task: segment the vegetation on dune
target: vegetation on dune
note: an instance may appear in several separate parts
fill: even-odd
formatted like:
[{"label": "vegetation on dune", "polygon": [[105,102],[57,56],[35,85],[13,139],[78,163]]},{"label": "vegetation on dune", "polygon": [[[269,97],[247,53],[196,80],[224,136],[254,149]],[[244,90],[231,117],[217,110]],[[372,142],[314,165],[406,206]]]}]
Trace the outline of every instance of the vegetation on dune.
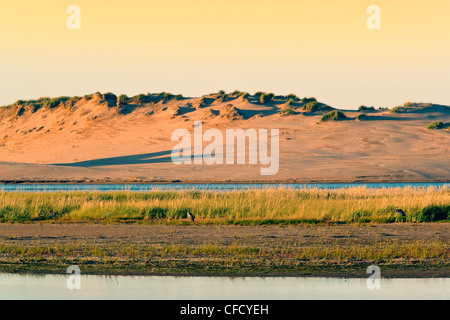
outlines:
[{"label": "vegetation on dune", "polygon": [[296,101],[300,101],[299,97],[296,95],[292,93],[285,96],[286,95],[275,95],[273,99],[276,100],[293,100],[294,102]]},{"label": "vegetation on dune", "polygon": [[331,107],[324,104],[320,103],[316,101],[308,101],[303,107],[304,111],[307,112],[321,112],[330,111],[334,109],[334,108]]},{"label": "vegetation on dune", "polygon": [[432,130],[438,130],[450,128],[450,123],[444,123],[440,121],[439,121],[431,123],[427,127],[427,129]]},{"label": "vegetation on dune", "polygon": [[[118,96],[109,92],[104,94],[97,92],[83,97],[72,97],[64,96],[52,98],[46,97],[34,100],[19,100],[11,105],[2,107],[0,116],[16,118],[21,116],[30,112],[35,112],[41,108],[52,109],[60,107],[68,108],[72,108],[80,101],[91,101],[96,104],[105,105],[109,107],[117,107],[118,114],[127,114],[127,105],[134,104],[142,105],[147,104],[167,103],[173,101],[180,101],[187,98],[180,94],[176,95],[167,92],[140,94],[130,97],[123,95]],[[272,101],[280,105],[284,103],[284,107],[288,108],[280,113],[282,116],[294,114],[293,110],[302,107],[304,112],[313,113],[321,113],[330,112],[330,114],[323,116],[322,121],[345,119],[342,112],[338,111],[331,113],[330,111],[339,110],[325,104],[318,102],[316,98],[312,97],[305,97],[301,99],[295,94],[281,95],[259,91],[252,96],[249,93],[236,90],[230,93],[220,90],[221,91],[204,96],[197,102],[193,103],[197,109],[208,105],[214,102],[224,103],[238,98],[242,101],[257,103],[264,105],[268,104]],[[416,103],[408,102],[401,106],[394,107],[390,112],[394,113],[413,112],[422,112],[434,106],[432,103]],[[428,129],[446,129],[450,130],[450,124],[439,122],[428,125]],[[362,105],[357,109],[362,113],[375,112],[375,108]],[[368,120],[364,115],[358,115],[355,120]],[[379,110],[388,110],[390,109],[380,107]]]},{"label": "vegetation on dune", "polygon": [[290,115],[294,115],[296,113],[292,108],[288,107],[285,108],[280,111],[280,116],[283,117]]},{"label": "vegetation on dune", "polygon": [[160,102],[165,103],[170,101],[175,100],[179,101],[184,99],[184,98],[181,94],[175,95],[170,93],[162,92],[161,93],[157,93],[139,94],[130,98],[126,96],[124,96],[123,105],[132,103],[137,104],[155,103],[155,104]]},{"label": "vegetation on dune", "polygon": [[[147,193],[133,192],[69,192],[47,193],[0,193],[0,221],[5,222],[47,221],[64,222],[102,222],[109,223],[126,222],[187,224],[186,215],[187,209],[191,208],[196,217],[196,223],[219,224],[272,224],[342,222],[378,222],[382,223],[407,221],[412,222],[423,222],[443,220],[449,220],[450,208],[450,191],[447,187],[437,188],[417,188],[369,189],[361,187],[348,189],[332,190],[310,189],[300,190],[282,189],[223,192],[202,192],[196,191],[168,192],[156,191]],[[406,217],[399,216],[395,211],[396,205],[406,211]]]},{"label": "vegetation on dune", "polygon": [[231,99],[231,95],[227,94],[225,91],[221,90],[215,95],[215,101],[218,102],[226,102],[230,100]]},{"label": "vegetation on dune", "polygon": [[13,104],[4,108],[13,108],[27,110],[36,111],[42,108],[52,109],[61,106],[65,107],[68,106],[72,106],[82,98],[76,97],[60,96],[62,97],[49,98],[45,97],[35,100],[19,100]]},{"label": "vegetation on dune", "polygon": [[129,98],[125,95],[120,95],[117,100],[117,106],[120,107],[125,106],[128,102]]},{"label": "vegetation on dune", "polygon": [[401,113],[399,112],[403,111],[403,107],[401,106],[397,106],[393,108],[392,107],[391,113]]},{"label": "vegetation on dune", "polygon": [[286,103],[285,105],[288,107],[292,107],[294,105],[295,101],[294,99],[290,98]]},{"label": "vegetation on dune", "polygon": [[262,104],[266,104],[273,100],[275,96],[273,93],[265,94],[267,93],[262,93],[260,96],[260,103]]},{"label": "vegetation on dune", "polygon": [[292,93],[290,95],[289,93],[286,97],[286,99],[295,101],[300,100],[298,96]]},{"label": "vegetation on dune", "polygon": [[302,103],[317,102],[317,99],[313,97],[307,98],[308,97],[304,97],[304,99],[303,97],[301,101]]},{"label": "vegetation on dune", "polygon": [[143,94],[140,94],[133,97],[132,96],[131,102],[133,103],[142,104],[150,102],[150,100],[147,96]]},{"label": "vegetation on dune", "polygon": [[344,113],[337,110],[334,110],[322,116],[321,121],[321,122],[334,121],[338,121],[342,120],[347,119],[346,115]]},{"label": "vegetation on dune", "polygon": [[391,113],[415,112],[419,112],[424,111],[433,107],[434,105],[430,103],[420,103],[406,102],[403,106],[399,106],[395,107],[391,110]]},{"label": "vegetation on dune", "polygon": [[308,102],[304,107],[304,110],[307,112],[314,112],[319,110],[320,108],[319,103],[316,101],[310,101],[312,102]]},{"label": "vegetation on dune", "polygon": [[232,97],[238,98],[239,97],[244,97],[245,95],[245,98],[248,97],[249,94],[247,92],[243,92],[238,90],[233,91],[230,95]]},{"label": "vegetation on dune", "polygon": [[358,111],[362,112],[371,111],[376,111],[374,107],[369,107],[362,105],[358,108]]},{"label": "vegetation on dune", "polygon": [[11,105],[2,107],[2,109],[6,110],[14,116],[20,116],[28,111],[35,112],[42,108],[53,109],[59,107],[73,107],[78,102],[83,99],[88,101],[95,100],[97,104],[102,104],[106,103],[107,106],[112,107],[123,107],[131,103],[135,103],[139,104],[150,103],[167,102],[173,100],[182,100],[185,98],[181,95],[174,95],[170,93],[164,93],[166,92],[151,94],[140,94],[130,98],[125,95],[121,95],[118,97],[114,94],[109,92],[104,94],[97,92],[96,93],[87,95],[83,97],[70,97],[66,96],[51,98],[46,97],[34,100],[19,100]]},{"label": "vegetation on dune", "polygon": [[218,96],[216,99],[217,102],[227,102],[229,99],[229,95],[225,94],[224,95]]},{"label": "vegetation on dune", "polygon": [[152,94],[148,94],[148,95],[150,102],[156,103],[161,102],[165,103],[172,100],[178,100],[176,101],[183,100],[184,98],[181,94],[175,95],[170,93],[162,92],[163,93]]},{"label": "vegetation on dune", "polygon": [[363,121],[368,120],[368,116],[365,114],[362,113],[358,115],[355,119],[355,120],[359,121]]},{"label": "vegetation on dune", "polygon": [[[165,103],[174,100],[182,100],[185,98],[180,94],[176,95],[164,92],[158,93],[139,94],[132,97],[129,97],[125,95],[117,96],[112,93],[103,94],[99,92],[86,95],[82,98],[89,100],[96,98],[99,100],[99,103],[107,102],[111,106],[123,106],[127,104],[137,104],[156,103],[161,102]],[[73,104],[73,102],[77,102],[82,99],[81,97],[59,97],[55,98],[42,98],[35,100],[20,100],[12,105],[6,107],[22,106],[36,110],[43,107],[54,108],[67,103]],[[247,99],[251,96],[246,92],[236,90],[228,94],[223,90],[221,90],[214,94],[211,94],[217,102],[226,102],[233,98],[238,98]],[[258,99],[260,103],[265,104],[277,98],[278,99],[298,101],[300,100],[296,94],[289,94],[285,96],[275,96],[273,93],[257,92],[253,95]],[[301,101],[311,102],[317,100],[314,98],[305,98]]]}]

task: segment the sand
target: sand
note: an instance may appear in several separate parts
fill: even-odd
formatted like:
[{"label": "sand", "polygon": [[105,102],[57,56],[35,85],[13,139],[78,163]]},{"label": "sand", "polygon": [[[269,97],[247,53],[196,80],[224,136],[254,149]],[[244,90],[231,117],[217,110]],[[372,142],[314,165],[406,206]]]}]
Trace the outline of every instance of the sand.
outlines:
[{"label": "sand", "polygon": [[434,240],[440,240],[447,243],[450,239],[450,223],[432,223],[428,224],[418,223],[358,225],[354,224],[332,224],[310,225],[306,224],[292,225],[238,226],[228,225],[224,226],[202,225],[183,226],[169,225],[159,225],[121,224],[110,225],[102,224],[9,224],[1,223],[0,228],[0,240],[28,246],[38,243],[42,245],[58,243],[63,244],[71,244],[77,241],[87,241],[93,243],[110,243],[119,242],[154,245],[175,244],[194,246],[214,243],[222,245],[236,245],[275,246],[280,244],[301,246],[320,245],[332,247],[337,244],[369,244],[375,241],[380,242],[385,241],[404,242]]},{"label": "sand", "polygon": [[[286,101],[278,100],[262,105],[252,96],[249,101],[241,98],[235,98],[222,102],[212,100],[201,106],[199,97],[165,102],[140,104],[130,102],[122,112],[102,101],[101,94],[90,99],[83,98],[74,105],[32,110],[25,109],[18,113],[0,107],[0,182],[170,182],[174,181],[191,182],[431,182],[450,182],[450,130],[427,130],[427,125],[435,121],[450,122],[450,107],[431,105],[395,113],[387,109],[368,112],[368,121],[356,121],[355,117],[361,112],[353,110],[342,110],[349,119],[343,121],[320,123],[323,112],[305,113],[300,102],[293,106],[294,114],[282,117],[279,112],[286,107]],[[259,164],[208,165],[204,164],[173,165],[170,154],[177,142],[171,141],[172,131],[182,128],[192,131],[194,121],[204,120],[203,129],[215,128],[225,133],[225,129],[280,129],[280,165],[277,175],[261,176]]]}]

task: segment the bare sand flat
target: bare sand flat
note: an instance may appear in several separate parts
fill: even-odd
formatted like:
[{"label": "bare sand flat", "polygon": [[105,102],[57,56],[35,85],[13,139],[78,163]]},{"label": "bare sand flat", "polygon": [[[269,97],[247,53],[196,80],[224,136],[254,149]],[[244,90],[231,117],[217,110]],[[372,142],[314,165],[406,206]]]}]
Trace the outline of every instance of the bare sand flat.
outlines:
[{"label": "bare sand flat", "polygon": [[[262,105],[256,97],[229,97],[227,101],[222,101],[213,95],[207,99],[195,98],[143,103],[129,101],[126,105],[119,108],[104,95],[96,94],[54,107],[31,107],[24,102],[5,108],[0,108],[0,180],[4,182],[24,181],[133,182],[181,181],[188,182],[246,182],[269,181],[292,182],[414,182],[450,181],[450,130],[429,130],[426,126],[435,121],[450,122],[450,107],[427,104],[416,104],[412,107],[393,112],[389,110],[374,110],[366,113],[365,121],[355,120],[360,112],[353,110],[341,110],[348,118],[341,121],[319,122],[325,112],[306,112],[306,104],[299,101],[288,107],[293,111],[284,117],[279,113],[287,108],[287,100],[277,99]],[[170,154],[177,142],[171,141],[172,131],[183,128],[193,131],[193,121],[204,120],[203,129],[216,128],[225,133],[225,129],[280,129],[280,162],[278,174],[271,176],[260,176],[260,165],[208,165],[204,164],[176,165],[172,163]]]},{"label": "bare sand flat", "polygon": [[118,242],[148,244],[182,244],[191,246],[214,243],[225,245],[239,244],[254,245],[276,245],[280,244],[293,245],[328,245],[356,243],[361,244],[387,240],[392,241],[439,240],[446,242],[450,241],[450,223],[416,224],[412,223],[390,224],[358,225],[345,224],[337,225],[299,225],[279,226],[275,225],[257,226],[223,226],[201,225],[184,226],[166,225],[128,225],[80,224],[7,224],[1,223],[0,228],[0,240],[17,243],[30,244],[72,243],[78,240],[96,243]]}]

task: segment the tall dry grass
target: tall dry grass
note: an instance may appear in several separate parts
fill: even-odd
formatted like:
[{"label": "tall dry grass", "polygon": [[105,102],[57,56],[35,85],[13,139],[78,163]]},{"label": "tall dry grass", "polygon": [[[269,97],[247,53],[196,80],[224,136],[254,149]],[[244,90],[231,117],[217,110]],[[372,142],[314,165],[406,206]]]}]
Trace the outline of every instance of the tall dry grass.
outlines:
[{"label": "tall dry grass", "polygon": [[[128,192],[68,192],[46,193],[16,193],[0,192],[0,221],[9,222],[44,221],[73,222],[144,222],[185,223],[187,209],[191,208],[199,223],[246,224],[316,222],[378,222],[382,223],[399,221],[418,222],[448,220],[450,212],[450,191],[449,187],[407,188],[392,188],[374,189],[363,187],[357,187],[346,189],[309,189],[297,190],[281,188],[277,189],[223,192],[178,191]],[[406,212],[406,217],[400,217],[394,209],[398,206]]]}]

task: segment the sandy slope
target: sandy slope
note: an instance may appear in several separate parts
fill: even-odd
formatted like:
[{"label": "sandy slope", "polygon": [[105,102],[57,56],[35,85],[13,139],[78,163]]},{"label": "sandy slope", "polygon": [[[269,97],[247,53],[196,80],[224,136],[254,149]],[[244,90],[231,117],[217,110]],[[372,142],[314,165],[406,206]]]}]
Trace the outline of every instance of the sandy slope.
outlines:
[{"label": "sandy slope", "polygon": [[[450,130],[429,130],[425,127],[433,121],[450,122],[450,108],[436,105],[397,113],[384,110],[367,113],[368,121],[355,121],[357,111],[344,111],[349,120],[323,123],[319,122],[323,113],[305,113],[300,102],[291,107],[297,114],[281,117],[280,112],[287,102],[281,100],[262,105],[251,96],[249,101],[239,98],[224,102],[211,100],[199,108],[199,98],[142,104],[130,103],[121,110],[102,101],[102,95],[94,95],[92,99],[84,98],[71,105],[63,105],[53,108],[41,108],[36,110],[16,107],[0,109],[0,180],[32,180],[55,181],[65,180],[88,181],[175,181],[295,181],[304,182],[321,181],[325,182],[342,181],[450,181]],[[277,175],[271,176],[260,176],[260,165],[175,165],[171,162],[170,153],[176,143],[171,141],[171,134],[175,129],[184,128],[192,131],[194,120],[204,120],[203,129],[216,128],[222,131],[233,128],[280,129],[280,167]],[[225,107],[231,103],[234,107]]]}]

